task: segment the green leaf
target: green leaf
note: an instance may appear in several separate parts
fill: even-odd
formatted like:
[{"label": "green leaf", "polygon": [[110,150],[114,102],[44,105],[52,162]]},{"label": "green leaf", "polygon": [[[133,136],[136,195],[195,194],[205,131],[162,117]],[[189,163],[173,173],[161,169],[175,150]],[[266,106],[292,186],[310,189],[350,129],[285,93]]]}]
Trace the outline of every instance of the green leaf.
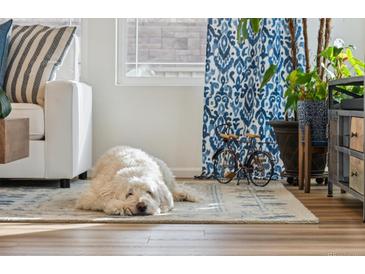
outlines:
[{"label": "green leaf", "polygon": [[269,82],[276,72],[277,68],[277,66],[273,64],[274,65],[270,65],[270,66],[266,71],[263,77],[263,79],[259,88],[260,91],[268,82]]},{"label": "green leaf", "polygon": [[249,34],[249,28],[251,28],[251,29],[254,34],[258,34],[260,31],[260,24],[262,20],[262,18],[240,18],[238,23],[237,30],[237,39],[238,43],[242,43],[243,42],[248,38]]},{"label": "green leaf", "polygon": [[350,77],[351,76],[351,72],[349,68],[344,64],[343,64],[340,69],[341,69],[342,74],[346,77]]},{"label": "green leaf", "polygon": [[251,18],[250,20],[250,24],[253,32],[256,34],[258,34],[260,30],[260,23],[262,19],[263,18]]},{"label": "green leaf", "polygon": [[354,57],[352,58],[357,65],[364,69],[365,69],[365,63],[362,61]]},{"label": "green leaf", "polygon": [[342,46],[341,48],[333,47],[333,56],[336,57],[343,51],[343,50]]},{"label": "green leaf", "polygon": [[292,93],[290,96],[286,97],[286,102],[285,111],[290,110],[288,109],[296,110],[296,106],[298,101],[298,95],[296,93]]},{"label": "green leaf", "polygon": [[346,48],[346,54],[349,59],[352,59],[353,57],[353,56],[352,52],[350,48]]},{"label": "green leaf", "polygon": [[313,76],[313,73],[305,73],[299,72],[297,77],[297,84],[302,85],[304,85],[310,82]]},{"label": "green leaf", "polygon": [[346,52],[348,57],[348,61],[351,65],[357,75],[360,76],[364,75],[365,64],[361,61],[358,59],[354,58],[352,52],[350,48],[347,48]]},{"label": "green leaf", "polygon": [[331,59],[333,56],[333,49],[335,48],[331,47],[329,47],[327,48],[320,53],[320,55],[328,59]]},{"label": "green leaf", "polygon": [[288,76],[286,80],[287,80],[291,89],[294,89],[295,88],[297,84],[298,74],[299,71],[297,70],[295,70],[291,72]]},{"label": "green leaf", "polygon": [[242,35],[242,41],[246,41],[244,40],[248,39],[249,35],[248,30],[248,19],[245,19],[244,23],[243,24],[241,35]]},{"label": "green leaf", "polygon": [[353,63],[350,59],[349,61],[353,68],[355,72],[358,76],[360,76],[364,74],[362,69],[354,62]]},{"label": "green leaf", "polygon": [[238,43],[241,43],[245,41],[248,37],[248,19],[246,18],[241,18],[240,20],[239,18],[239,23],[237,29],[237,37]]},{"label": "green leaf", "polygon": [[11,105],[10,101],[6,95],[5,91],[0,88],[0,119],[4,119],[5,118],[10,114],[11,110]]},{"label": "green leaf", "polygon": [[284,97],[289,97],[293,92],[293,90],[290,86],[284,93]]},{"label": "green leaf", "polygon": [[237,38],[236,38],[239,44],[243,43],[242,42],[241,35],[243,23],[244,22],[243,19],[239,19],[239,22],[237,28]]},{"label": "green leaf", "polygon": [[356,94],[362,95],[363,89],[363,87],[361,86],[352,86],[354,87],[350,87],[350,91]]},{"label": "green leaf", "polygon": [[319,82],[316,89],[316,99],[319,100],[324,100],[326,98],[327,94],[327,87],[326,83],[322,82]]}]

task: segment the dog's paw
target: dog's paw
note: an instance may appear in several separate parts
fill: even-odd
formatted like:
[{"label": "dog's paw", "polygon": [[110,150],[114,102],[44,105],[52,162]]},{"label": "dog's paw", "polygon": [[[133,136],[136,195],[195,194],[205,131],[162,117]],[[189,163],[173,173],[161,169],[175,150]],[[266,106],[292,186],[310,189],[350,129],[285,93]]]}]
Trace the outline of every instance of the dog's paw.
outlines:
[{"label": "dog's paw", "polygon": [[109,215],[116,215],[129,216],[133,215],[132,211],[127,207],[122,204],[121,202],[117,201],[110,201],[106,206],[104,210],[105,213]]},{"label": "dog's paw", "polygon": [[183,190],[178,190],[180,191],[175,191],[173,194],[174,201],[179,202],[198,202],[202,199],[199,196],[195,195]]},{"label": "dog's paw", "polygon": [[116,215],[125,216],[129,216],[133,215],[130,209],[128,208],[105,208],[104,212],[109,215]]},{"label": "dog's paw", "polygon": [[125,207],[127,208],[123,208],[124,215],[131,216],[134,214],[132,212],[129,208]]}]

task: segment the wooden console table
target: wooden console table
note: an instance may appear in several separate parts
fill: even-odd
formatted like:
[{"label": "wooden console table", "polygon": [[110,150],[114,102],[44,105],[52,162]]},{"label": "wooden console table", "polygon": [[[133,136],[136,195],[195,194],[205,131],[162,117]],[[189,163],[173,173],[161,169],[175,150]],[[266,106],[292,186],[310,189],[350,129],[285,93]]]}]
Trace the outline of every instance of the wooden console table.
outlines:
[{"label": "wooden console table", "polygon": [[29,118],[20,118],[18,119],[0,119],[0,164],[5,164],[17,160],[28,157],[29,155]]}]

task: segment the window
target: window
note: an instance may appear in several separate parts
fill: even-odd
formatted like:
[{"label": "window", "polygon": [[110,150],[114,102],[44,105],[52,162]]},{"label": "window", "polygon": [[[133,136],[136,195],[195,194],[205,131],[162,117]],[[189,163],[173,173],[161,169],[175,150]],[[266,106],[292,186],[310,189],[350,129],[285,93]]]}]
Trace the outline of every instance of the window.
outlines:
[{"label": "window", "polygon": [[116,76],[117,84],[132,85],[183,85],[188,86],[203,85],[204,77],[207,24],[207,19],[179,19],[171,18],[167,19],[143,18],[117,19],[117,53]]}]

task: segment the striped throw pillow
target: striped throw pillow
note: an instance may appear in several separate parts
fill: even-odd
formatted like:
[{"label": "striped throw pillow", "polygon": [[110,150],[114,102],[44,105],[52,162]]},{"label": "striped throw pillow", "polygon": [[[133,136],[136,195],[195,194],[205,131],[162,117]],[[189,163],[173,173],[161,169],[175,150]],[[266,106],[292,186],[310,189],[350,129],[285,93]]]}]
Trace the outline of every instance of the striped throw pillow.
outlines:
[{"label": "striped throw pillow", "polygon": [[9,52],[7,69],[5,77],[4,86],[6,93],[12,102],[27,103],[32,103],[42,105],[44,104],[45,83],[50,80],[54,79],[55,73],[58,67],[62,62],[72,40],[76,27],[70,27],[52,28],[47,26],[37,25],[31,26],[13,26],[12,35],[9,46]]}]

